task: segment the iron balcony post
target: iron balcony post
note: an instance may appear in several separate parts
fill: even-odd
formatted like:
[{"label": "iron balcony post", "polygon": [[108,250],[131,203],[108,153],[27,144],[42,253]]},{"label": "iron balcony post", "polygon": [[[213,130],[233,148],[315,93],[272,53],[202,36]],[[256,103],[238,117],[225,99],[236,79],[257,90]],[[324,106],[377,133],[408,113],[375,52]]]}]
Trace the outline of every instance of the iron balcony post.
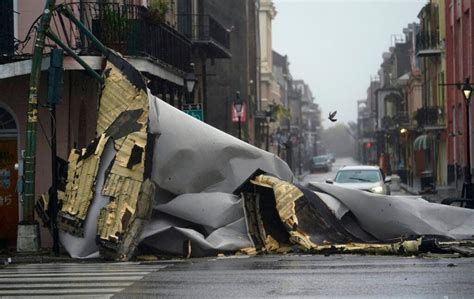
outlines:
[{"label": "iron balcony post", "polygon": [[64,6],[62,6],[60,10],[61,14],[62,13],[76,25],[81,33],[84,33],[103,55],[107,57],[109,55],[109,51],[107,47],[106,47],[94,36],[92,32],[88,30],[82,22],[75,17],[68,7]]},{"label": "iron balcony post", "polygon": [[92,76],[98,80],[99,80],[102,84],[104,80],[102,76],[96,72],[78,55],[63,42],[55,34],[48,30],[47,32],[46,30],[46,35],[58,45],[63,49],[72,57]]},{"label": "iron balcony post", "polygon": [[35,182],[36,152],[37,145],[36,140],[37,135],[38,107],[38,87],[40,78],[42,58],[46,36],[45,33],[48,29],[51,18],[51,12],[55,5],[55,0],[47,0],[45,6],[43,14],[39,26],[35,40],[30,79],[27,116],[25,151],[25,185],[23,197],[23,211],[22,222],[26,224],[34,224]]}]

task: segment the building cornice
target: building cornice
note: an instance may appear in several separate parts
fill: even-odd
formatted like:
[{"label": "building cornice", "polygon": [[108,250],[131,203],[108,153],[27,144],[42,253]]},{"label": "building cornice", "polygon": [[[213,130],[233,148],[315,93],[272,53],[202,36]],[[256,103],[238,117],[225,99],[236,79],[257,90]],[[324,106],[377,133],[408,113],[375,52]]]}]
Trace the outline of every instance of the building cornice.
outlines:
[{"label": "building cornice", "polygon": [[[181,86],[184,86],[184,81],[183,77],[176,73],[171,71],[147,58],[137,57],[125,57],[127,61],[131,63],[136,68],[141,72],[146,72]],[[29,59],[0,65],[0,79],[5,79],[25,75],[29,75],[31,71],[32,60]],[[93,70],[101,70],[103,65],[104,58],[100,56],[80,56]],[[76,60],[69,56],[65,56],[64,59],[64,68],[66,71],[71,70],[85,70]],[[44,71],[48,70],[50,63],[50,58],[45,56],[42,60],[41,70]]]},{"label": "building cornice", "polygon": [[274,19],[277,14],[277,12],[274,4],[273,1],[269,0],[262,0],[260,4],[260,11],[263,12],[267,13],[271,19]]}]

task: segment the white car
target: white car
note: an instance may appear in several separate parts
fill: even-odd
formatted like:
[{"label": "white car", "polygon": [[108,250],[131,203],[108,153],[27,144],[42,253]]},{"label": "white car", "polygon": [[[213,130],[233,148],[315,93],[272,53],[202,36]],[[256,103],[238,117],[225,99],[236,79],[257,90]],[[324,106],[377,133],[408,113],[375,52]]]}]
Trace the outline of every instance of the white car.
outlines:
[{"label": "white car", "polygon": [[391,178],[385,178],[382,172],[378,166],[370,166],[360,165],[358,166],[345,166],[338,170],[335,177],[334,181],[328,180],[325,182],[348,188],[356,189],[370,192],[378,194],[382,194],[391,195],[390,186]]}]

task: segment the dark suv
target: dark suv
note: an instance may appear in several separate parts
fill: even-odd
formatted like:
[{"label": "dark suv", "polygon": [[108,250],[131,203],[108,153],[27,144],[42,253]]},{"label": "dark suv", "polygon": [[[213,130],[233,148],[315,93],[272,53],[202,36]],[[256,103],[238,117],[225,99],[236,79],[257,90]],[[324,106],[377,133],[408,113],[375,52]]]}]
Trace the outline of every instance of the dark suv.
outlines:
[{"label": "dark suv", "polygon": [[310,170],[311,172],[322,171],[328,172],[332,169],[332,165],[330,157],[327,155],[321,155],[317,156],[314,156],[311,160],[310,166]]}]

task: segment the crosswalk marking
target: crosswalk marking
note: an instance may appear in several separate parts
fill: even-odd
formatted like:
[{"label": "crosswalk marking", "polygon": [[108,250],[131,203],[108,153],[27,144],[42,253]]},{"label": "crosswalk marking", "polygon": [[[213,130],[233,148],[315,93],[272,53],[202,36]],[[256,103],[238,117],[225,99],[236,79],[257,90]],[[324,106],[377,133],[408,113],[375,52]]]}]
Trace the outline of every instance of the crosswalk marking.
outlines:
[{"label": "crosswalk marking", "polygon": [[114,275],[122,276],[137,275],[145,275],[149,273],[149,271],[143,272],[123,271],[125,272],[105,271],[99,273],[95,272],[69,272],[53,273],[49,272],[35,273],[28,273],[6,274],[0,274],[0,283],[2,280],[2,278],[26,277],[55,277],[76,276],[74,277],[83,276],[88,276],[86,277],[95,276],[103,276],[109,273],[114,273]]},{"label": "crosswalk marking", "polygon": [[58,263],[44,264],[10,265],[0,270],[0,298],[33,298],[45,298],[49,296],[72,297],[80,297],[84,296],[96,298],[109,298],[153,271],[165,268],[171,264],[145,264],[130,262],[125,263]]}]

